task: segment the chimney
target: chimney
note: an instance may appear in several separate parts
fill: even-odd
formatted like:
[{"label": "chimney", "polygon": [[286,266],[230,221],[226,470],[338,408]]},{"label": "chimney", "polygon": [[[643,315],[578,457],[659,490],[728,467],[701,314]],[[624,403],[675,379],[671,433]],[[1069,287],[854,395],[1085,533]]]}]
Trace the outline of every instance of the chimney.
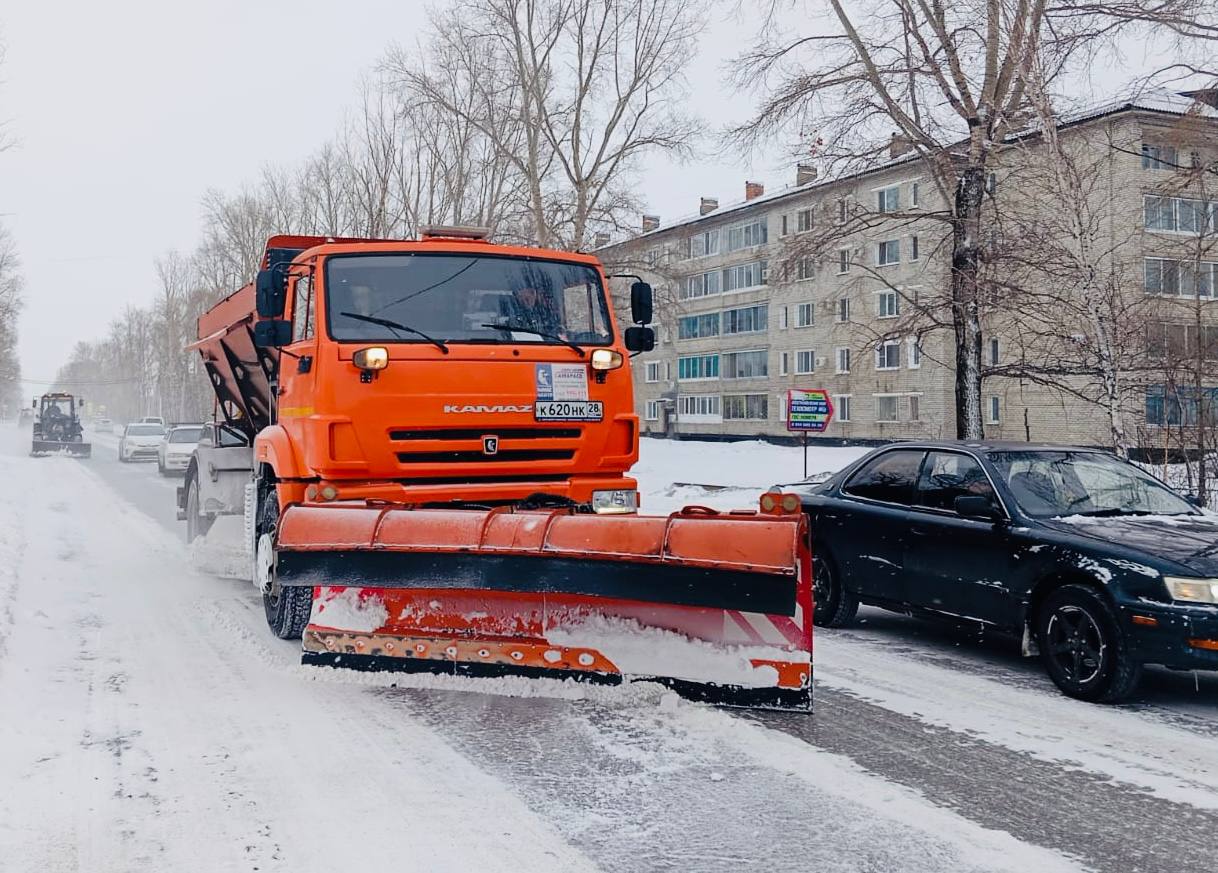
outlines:
[{"label": "chimney", "polygon": [[611,241],[611,235],[606,232],[596,232],[594,240],[594,248],[598,249],[609,245]]},{"label": "chimney", "polygon": [[745,197],[746,201],[754,199],[764,194],[764,185],[760,183],[745,180]]},{"label": "chimney", "polygon": [[660,222],[660,217],[657,215],[652,215],[644,214],[642,217],[642,230],[644,234],[658,229]]},{"label": "chimney", "polygon": [[890,143],[890,158],[897,158],[911,151],[913,147],[910,139],[902,134],[894,132],[891,136]]},{"label": "chimney", "polygon": [[818,176],[818,171],[816,167],[808,164],[797,164],[797,171],[796,186],[802,186],[808,184],[816,180]]},{"label": "chimney", "polygon": [[700,215],[705,215],[716,210],[719,206],[719,202],[717,198],[702,197],[700,203],[700,207],[699,209]]}]

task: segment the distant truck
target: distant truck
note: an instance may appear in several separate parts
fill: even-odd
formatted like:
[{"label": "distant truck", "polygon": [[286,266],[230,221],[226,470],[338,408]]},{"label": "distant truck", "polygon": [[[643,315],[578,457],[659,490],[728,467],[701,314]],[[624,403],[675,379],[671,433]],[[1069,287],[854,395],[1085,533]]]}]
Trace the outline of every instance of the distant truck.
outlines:
[{"label": "distant truck", "polygon": [[39,398],[34,398],[32,408],[38,412],[33,425],[31,452],[32,456],[62,453],[80,457],[90,457],[91,445],[83,440],[83,430],[78,412],[83,406],[83,400],[68,393],[48,393]]}]

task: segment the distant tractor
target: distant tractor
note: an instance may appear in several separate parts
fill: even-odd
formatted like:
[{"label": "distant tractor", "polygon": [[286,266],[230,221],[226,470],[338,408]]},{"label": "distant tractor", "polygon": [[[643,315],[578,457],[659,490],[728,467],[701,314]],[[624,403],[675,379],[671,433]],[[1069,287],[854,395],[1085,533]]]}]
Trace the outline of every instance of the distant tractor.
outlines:
[{"label": "distant tractor", "polygon": [[31,455],[36,456],[54,453],[62,453],[80,457],[90,457],[91,445],[83,441],[83,430],[77,408],[83,408],[83,400],[66,393],[50,393],[34,399],[33,408],[38,413],[33,425]]}]

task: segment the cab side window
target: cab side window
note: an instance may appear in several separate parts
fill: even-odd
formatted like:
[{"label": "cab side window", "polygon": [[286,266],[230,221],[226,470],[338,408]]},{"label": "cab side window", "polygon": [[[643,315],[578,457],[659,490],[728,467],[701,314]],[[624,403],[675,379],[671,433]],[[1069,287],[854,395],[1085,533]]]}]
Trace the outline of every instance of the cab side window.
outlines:
[{"label": "cab side window", "polygon": [[988,496],[997,506],[998,500],[984,471],[976,459],[968,455],[951,452],[931,452],[924,466],[919,480],[916,504],[920,507],[955,512],[955,498],[967,496]]},{"label": "cab side window", "polygon": [[312,338],[314,334],[315,313],[312,296],[311,278],[307,276],[302,276],[296,279],[293,308],[293,331],[292,338],[294,342]]},{"label": "cab side window", "polygon": [[913,501],[915,485],[924,454],[922,450],[893,450],[880,455],[854,473],[842,489],[846,494],[872,500],[905,505],[910,505]]}]

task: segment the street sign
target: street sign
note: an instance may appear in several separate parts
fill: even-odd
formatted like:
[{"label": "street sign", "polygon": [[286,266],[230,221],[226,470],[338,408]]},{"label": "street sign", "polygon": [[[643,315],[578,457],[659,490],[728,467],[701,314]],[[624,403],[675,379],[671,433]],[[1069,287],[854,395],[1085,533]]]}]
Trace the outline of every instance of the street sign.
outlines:
[{"label": "street sign", "polygon": [[828,392],[822,389],[802,390],[791,388],[788,392],[787,407],[787,430],[795,432],[824,432],[833,418],[834,409]]}]

